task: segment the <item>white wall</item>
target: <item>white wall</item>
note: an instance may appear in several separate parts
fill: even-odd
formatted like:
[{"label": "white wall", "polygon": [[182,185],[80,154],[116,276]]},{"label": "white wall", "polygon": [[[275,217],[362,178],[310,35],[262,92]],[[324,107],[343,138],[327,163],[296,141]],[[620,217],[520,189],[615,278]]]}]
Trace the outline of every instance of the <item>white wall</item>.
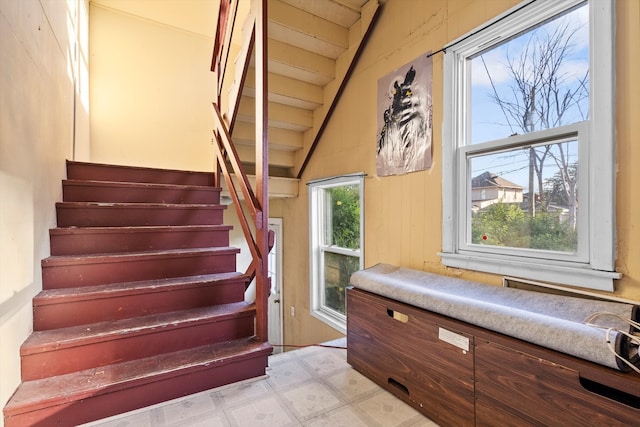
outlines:
[{"label": "white wall", "polygon": [[[80,89],[86,86],[86,63],[81,59],[86,57],[87,0],[0,0],[0,138],[0,403],[4,405],[20,382],[19,347],[32,330],[32,298],[42,289],[40,261],[50,255],[48,229],[55,226],[55,203],[61,199],[61,181],[65,175],[65,159],[73,158],[74,145],[80,150],[85,150],[88,145],[88,112],[81,99],[88,101],[87,94]],[[85,109],[74,122],[74,98],[78,99],[78,110]]]},{"label": "white wall", "polygon": [[213,123],[211,102],[215,99],[215,77],[210,68],[218,3],[212,0],[194,1],[181,1],[173,0],[136,2],[117,0],[93,0],[90,7],[91,140],[91,160],[95,162],[206,171],[213,171],[213,147],[211,143]]}]

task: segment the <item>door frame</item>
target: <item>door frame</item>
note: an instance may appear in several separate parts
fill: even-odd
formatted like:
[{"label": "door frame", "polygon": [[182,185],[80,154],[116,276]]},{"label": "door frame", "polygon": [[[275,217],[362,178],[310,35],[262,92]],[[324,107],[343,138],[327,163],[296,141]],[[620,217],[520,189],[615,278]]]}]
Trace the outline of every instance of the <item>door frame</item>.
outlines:
[{"label": "door frame", "polygon": [[[269,273],[271,274],[272,268],[275,268],[275,283],[271,283],[271,289],[277,291],[277,295],[270,295],[268,302],[268,330],[269,342],[275,346],[273,352],[274,354],[282,352],[283,348],[279,347],[284,343],[283,312],[283,305],[282,301],[283,297],[283,263],[282,259],[283,247],[283,222],[282,218],[269,218],[268,223],[269,229],[275,231],[275,246],[269,254]],[[275,333],[280,339],[272,338]]]}]

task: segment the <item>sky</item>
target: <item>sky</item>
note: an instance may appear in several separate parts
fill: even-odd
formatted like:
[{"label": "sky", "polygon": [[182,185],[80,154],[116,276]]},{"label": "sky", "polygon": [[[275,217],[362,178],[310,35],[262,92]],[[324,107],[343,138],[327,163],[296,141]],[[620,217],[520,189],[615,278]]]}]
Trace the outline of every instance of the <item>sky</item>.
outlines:
[{"label": "sky", "polygon": [[[502,110],[491,96],[496,90],[502,100],[515,101],[512,88],[514,80],[509,74],[508,59],[519,59],[529,40],[542,40],[560,26],[568,26],[576,31],[573,37],[571,52],[566,58],[557,74],[565,79],[565,88],[570,89],[577,87],[577,82],[589,71],[589,45],[588,6],[585,5],[520,35],[508,41],[488,49],[480,55],[470,60],[471,64],[470,106],[471,116],[470,143],[474,144],[506,138],[515,133],[524,133],[523,129],[515,124],[509,125]],[[494,154],[473,160],[472,177],[487,171],[495,173],[506,179],[523,186],[528,192],[528,149],[518,149],[506,153]],[[574,108],[566,114],[563,124],[568,124],[583,120],[588,113],[588,98],[581,103],[581,109]],[[546,176],[551,176],[558,170],[551,159],[545,163]],[[577,161],[577,143],[573,142],[567,146],[572,161]],[[526,56],[526,65],[530,66],[532,55]],[[536,123],[534,127],[541,127],[540,123]]]}]

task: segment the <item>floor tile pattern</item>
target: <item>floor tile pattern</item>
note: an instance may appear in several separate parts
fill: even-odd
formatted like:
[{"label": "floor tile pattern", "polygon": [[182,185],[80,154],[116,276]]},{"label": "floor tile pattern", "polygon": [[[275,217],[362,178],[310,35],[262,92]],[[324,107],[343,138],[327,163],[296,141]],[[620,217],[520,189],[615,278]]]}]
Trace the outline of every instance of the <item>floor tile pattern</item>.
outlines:
[{"label": "floor tile pattern", "polygon": [[[346,349],[314,346],[270,356],[267,376],[210,390],[87,424],[84,427],[256,427],[264,426],[275,427],[301,426],[308,427],[437,427],[437,425],[357,372],[346,363]],[[345,339],[328,343],[333,346],[345,346]]]}]

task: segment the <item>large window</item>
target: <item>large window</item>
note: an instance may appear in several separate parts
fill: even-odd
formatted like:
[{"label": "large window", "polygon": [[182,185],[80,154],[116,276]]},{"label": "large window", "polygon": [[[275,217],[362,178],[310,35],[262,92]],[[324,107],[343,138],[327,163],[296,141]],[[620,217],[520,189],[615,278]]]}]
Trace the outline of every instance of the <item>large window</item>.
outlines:
[{"label": "large window", "polygon": [[445,265],[596,289],[613,290],[615,248],[614,235],[613,45],[613,2],[609,0],[560,0],[552,2],[525,2],[445,48],[445,126],[443,146],[443,261]]},{"label": "large window", "polygon": [[311,292],[311,309],[313,315],[344,333],[346,329],[346,290],[352,273],[362,268],[363,264],[363,213],[362,208],[363,186],[363,175],[356,175],[320,180],[309,183],[310,212]]}]

